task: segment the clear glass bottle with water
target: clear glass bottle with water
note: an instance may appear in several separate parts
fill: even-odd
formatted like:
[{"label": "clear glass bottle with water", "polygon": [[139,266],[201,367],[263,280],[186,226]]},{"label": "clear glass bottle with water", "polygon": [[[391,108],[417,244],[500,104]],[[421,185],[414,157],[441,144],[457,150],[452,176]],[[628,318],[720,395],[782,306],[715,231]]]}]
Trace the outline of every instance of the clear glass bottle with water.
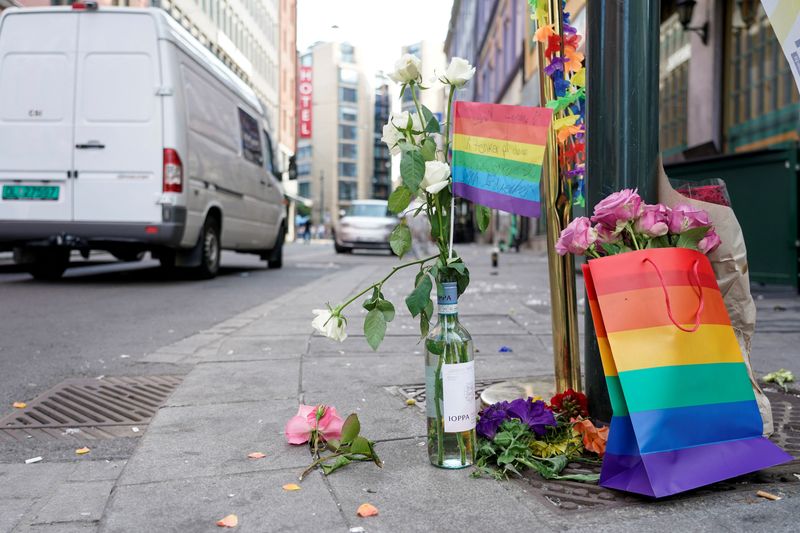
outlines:
[{"label": "clear glass bottle with water", "polygon": [[475,433],[477,410],[475,394],[474,349],[471,336],[458,320],[457,301],[457,284],[453,282],[439,283],[438,304],[438,322],[430,331],[426,339],[426,401],[428,450],[431,463],[436,467],[456,469],[472,465],[475,459],[476,437]]}]

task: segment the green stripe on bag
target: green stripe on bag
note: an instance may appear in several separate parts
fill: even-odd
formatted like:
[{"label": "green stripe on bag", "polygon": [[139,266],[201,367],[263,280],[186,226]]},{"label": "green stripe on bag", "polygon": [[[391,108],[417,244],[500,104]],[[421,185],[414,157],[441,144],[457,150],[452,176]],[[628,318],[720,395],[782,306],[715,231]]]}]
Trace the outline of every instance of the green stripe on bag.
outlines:
[{"label": "green stripe on bag", "polygon": [[620,372],[619,376],[628,410],[634,412],[692,406],[753,400],[754,396],[746,367],[743,363],[723,363],[661,367]]},{"label": "green stripe on bag", "polygon": [[614,416],[623,416],[628,415],[628,408],[625,402],[625,398],[622,391],[619,376],[606,376],[606,380],[612,411]]}]

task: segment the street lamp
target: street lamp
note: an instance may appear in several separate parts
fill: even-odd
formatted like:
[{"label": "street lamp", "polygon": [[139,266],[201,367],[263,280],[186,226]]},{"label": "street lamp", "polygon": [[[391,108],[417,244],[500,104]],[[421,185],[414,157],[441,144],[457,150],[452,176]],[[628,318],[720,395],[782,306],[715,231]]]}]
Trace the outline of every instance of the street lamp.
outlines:
[{"label": "street lamp", "polygon": [[699,35],[703,44],[707,46],[708,36],[708,29],[709,25],[708,20],[700,27],[690,27],[689,24],[691,23],[694,8],[697,3],[696,0],[677,0],[677,8],[680,22],[685,32],[686,31],[693,31]]}]

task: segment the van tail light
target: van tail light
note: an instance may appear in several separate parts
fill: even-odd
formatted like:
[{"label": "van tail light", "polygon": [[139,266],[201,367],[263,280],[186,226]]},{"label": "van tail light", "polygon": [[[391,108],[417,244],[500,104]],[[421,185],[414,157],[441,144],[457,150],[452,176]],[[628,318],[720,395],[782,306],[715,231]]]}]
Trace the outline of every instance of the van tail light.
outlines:
[{"label": "van tail light", "polygon": [[163,193],[181,193],[183,190],[183,179],[182,162],[176,150],[166,147],[163,151]]},{"label": "van tail light", "polygon": [[93,11],[98,9],[98,5],[96,1],[90,0],[83,1],[77,1],[72,3],[72,10],[84,10]]}]

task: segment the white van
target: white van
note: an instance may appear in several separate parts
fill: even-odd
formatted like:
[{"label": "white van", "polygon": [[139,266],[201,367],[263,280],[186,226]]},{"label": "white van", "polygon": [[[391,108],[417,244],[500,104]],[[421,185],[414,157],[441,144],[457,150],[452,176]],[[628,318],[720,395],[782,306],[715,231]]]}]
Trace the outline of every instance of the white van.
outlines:
[{"label": "white van", "polygon": [[68,265],[70,251],[107,250],[122,260],[136,260],[148,249],[166,267],[191,267],[200,277],[213,277],[219,269],[220,248],[258,254],[272,267],[281,267],[286,221],[283,193],[273,162],[273,150],[263,106],[250,88],[172,18],[160,9],[99,8],[89,2],[71,7],[6,9],[0,18],[0,250],[14,250],[16,261],[26,264],[35,278],[58,279]]}]

